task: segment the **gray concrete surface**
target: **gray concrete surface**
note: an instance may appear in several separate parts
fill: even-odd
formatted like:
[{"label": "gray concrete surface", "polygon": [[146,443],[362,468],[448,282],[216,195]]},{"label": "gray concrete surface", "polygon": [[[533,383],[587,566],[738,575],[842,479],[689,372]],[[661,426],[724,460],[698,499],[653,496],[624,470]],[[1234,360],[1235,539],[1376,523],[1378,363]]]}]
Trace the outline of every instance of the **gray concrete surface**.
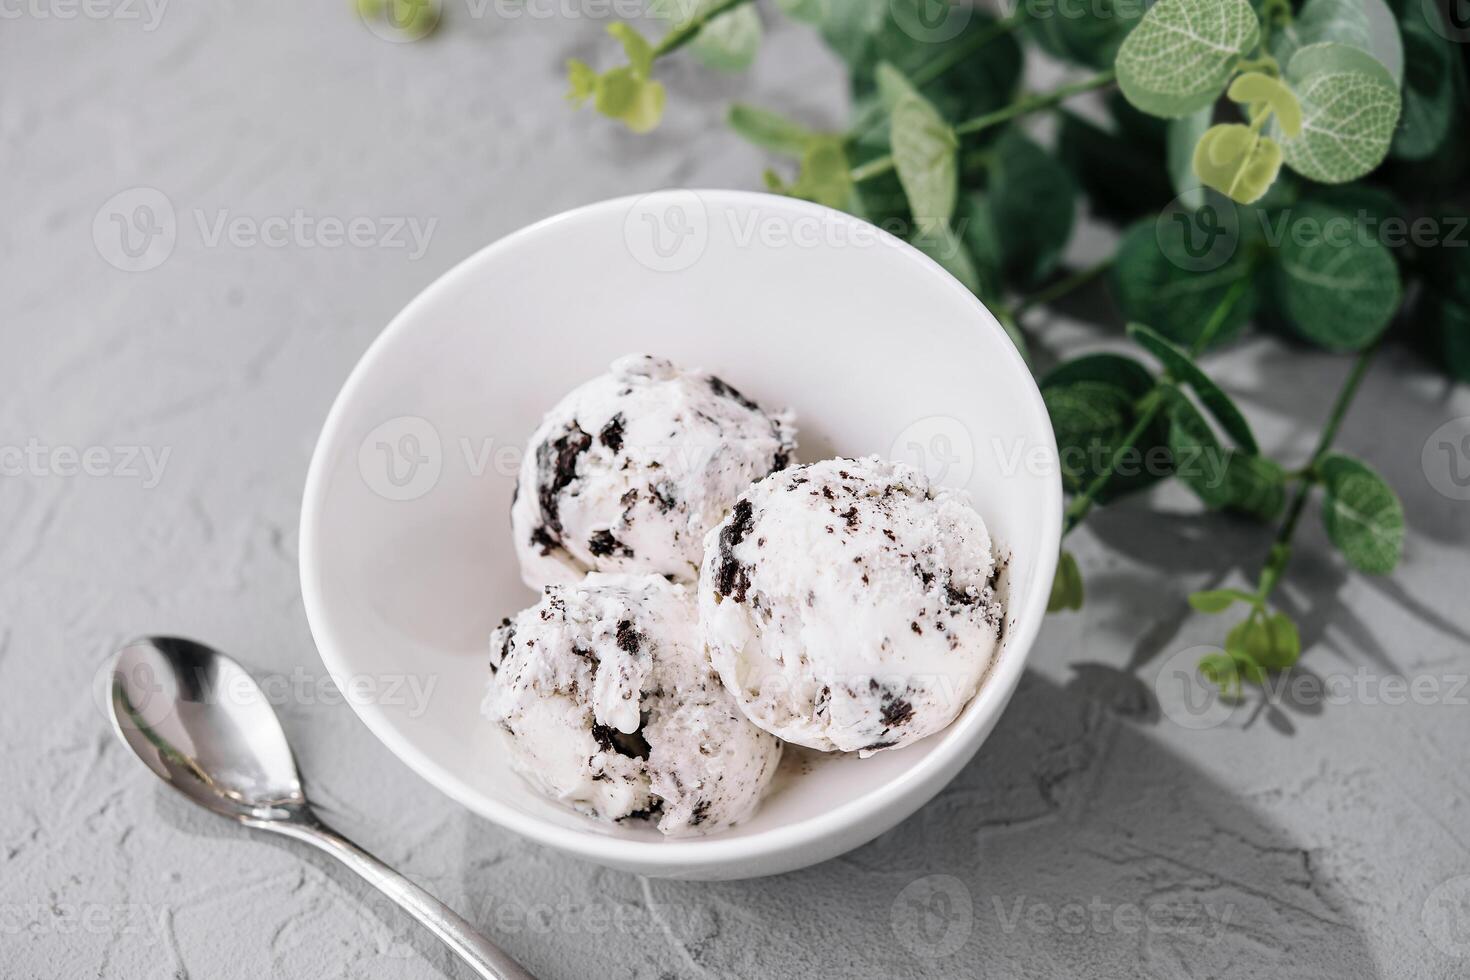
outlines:
[{"label": "gray concrete surface", "polygon": [[[112,742],[90,687],[108,651],[132,633],[169,630],[206,637],[287,683],[282,712],[324,806],[345,829],[460,909],[542,977],[1461,977],[1470,973],[1470,782],[1467,772],[1470,505],[1453,498],[1452,457],[1420,452],[1440,424],[1470,415],[1470,393],[1451,388],[1406,352],[1390,351],[1374,369],[1341,442],[1388,473],[1409,507],[1407,562],[1387,581],[1346,574],[1311,518],[1282,598],[1304,621],[1307,669],[1338,693],[1246,708],[1198,730],[1179,723],[1149,696],[1156,665],[1218,637],[1222,625],[1180,607],[1184,589],[1249,574],[1268,542],[1266,530],[1194,515],[1189,498],[1172,490],[1101,513],[1077,541],[1091,593],[1086,611],[1049,621],[1020,694],[980,755],[943,795],[898,829],[837,861],[776,879],[716,884],[652,882],[558,857],[469,815],[418,780],[327,694],[298,598],[295,537],[299,493],[315,432],[343,376],[386,320],[425,284],[477,247],[532,220],[588,201],[667,185],[756,187],[763,159],[722,129],[723,105],[737,97],[837,123],[843,99],[841,76],[804,30],[774,29],[752,75],[731,80],[672,64],[668,123],[642,140],[562,103],[562,59],[605,49],[596,18],[474,17],[456,0],[441,35],[424,44],[388,44],[363,28],[346,3],[222,2],[148,6],[25,0],[0,22],[0,438],[11,466],[0,482],[0,970],[13,978],[465,977],[404,917],[324,860],[225,826],[171,798]],[[1257,338],[1215,358],[1222,376],[1248,403],[1268,448],[1291,461],[1305,454],[1346,362]],[[222,215],[254,225],[298,211],[313,218],[435,221],[423,254],[409,247],[273,247],[209,235]],[[163,193],[176,214],[177,241],[167,260],[147,271],[120,271],[118,253],[110,213],[134,214],[140,186]],[[1065,317],[1037,314],[1027,324],[1043,347],[1062,352],[1098,341]],[[92,448],[88,474],[60,447]],[[1100,232],[1083,233],[1078,254],[1100,247]]]}]

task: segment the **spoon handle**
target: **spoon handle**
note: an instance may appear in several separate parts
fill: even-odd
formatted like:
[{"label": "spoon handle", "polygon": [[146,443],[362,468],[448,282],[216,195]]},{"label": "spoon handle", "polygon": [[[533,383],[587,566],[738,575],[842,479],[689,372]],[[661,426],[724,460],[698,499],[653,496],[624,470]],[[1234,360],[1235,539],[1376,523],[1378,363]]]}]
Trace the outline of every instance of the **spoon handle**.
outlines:
[{"label": "spoon handle", "polygon": [[426,891],[348,839],[318,821],[312,823],[263,821],[259,826],[311,844],[336,858],[406,911],[437,936],[480,976],[489,980],[536,980],[506,953],[483,937],[464,919]]}]

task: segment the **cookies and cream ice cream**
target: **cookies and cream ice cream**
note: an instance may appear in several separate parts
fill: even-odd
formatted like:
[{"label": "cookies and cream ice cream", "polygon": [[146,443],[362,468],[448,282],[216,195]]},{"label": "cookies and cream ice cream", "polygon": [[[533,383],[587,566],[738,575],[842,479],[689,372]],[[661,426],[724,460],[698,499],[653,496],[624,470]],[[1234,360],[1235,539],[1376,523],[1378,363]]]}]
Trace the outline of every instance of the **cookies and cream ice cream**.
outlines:
[{"label": "cookies and cream ice cream", "polygon": [[775,473],[750,488],[708,537],[698,591],[701,637],[715,669],[752,722],[788,741],[823,750],[873,752],[910,743],[949,725],[977,690],[996,650],[1002,615],[991,582],[997,567],[986,526],[963,492],[932,486],[924,474],[906,465],[871,458],[828,460]]},{"label": "cookies and cream ice cream", "polygon": [[781,741],[748,722],[699,649],[693,597],[689,590],[657,575],[590,574],[577,584],[548,586],[540,602],[505,622],[492,636],[492,678],[482,710],[504,730],[513,768],[547,795],[594,817],[615,821],[642,815],[657,816],[659,830],[670,835],[701,834],[724,828],[745,818],[755,807],[778,767]]},{"label": "cookies and cream ice cream", "polygon": [[691,583],[697,577],[706,532],[726,514],[738,496],[753,482],[788,465],[795,447],[795,431],[790,415],[768,413],[713,374],[681,369],[665,359],[631,354],[614,362],[609,372],[576,388],[551,410],[531,438],[520,471],[512,514],[513,537],[524,580],[533,588],[576,581],[587,571],[654,573]]}]

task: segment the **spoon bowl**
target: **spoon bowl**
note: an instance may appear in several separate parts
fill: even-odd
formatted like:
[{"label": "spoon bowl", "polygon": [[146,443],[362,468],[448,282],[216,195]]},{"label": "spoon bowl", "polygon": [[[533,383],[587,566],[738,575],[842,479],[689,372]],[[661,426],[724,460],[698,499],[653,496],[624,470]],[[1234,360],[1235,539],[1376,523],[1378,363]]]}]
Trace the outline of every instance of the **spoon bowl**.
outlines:
[{"label": "spoon bowl", "polygon": [[258,684],[237,662],[199,643],[178,637],[147,637],[133,641],[119,651],[112,667],[109,706],[115,732],[155,774],[194,802],[219,815],[242,821],[287,819],[307,803],[294,757],[274,710]]}]

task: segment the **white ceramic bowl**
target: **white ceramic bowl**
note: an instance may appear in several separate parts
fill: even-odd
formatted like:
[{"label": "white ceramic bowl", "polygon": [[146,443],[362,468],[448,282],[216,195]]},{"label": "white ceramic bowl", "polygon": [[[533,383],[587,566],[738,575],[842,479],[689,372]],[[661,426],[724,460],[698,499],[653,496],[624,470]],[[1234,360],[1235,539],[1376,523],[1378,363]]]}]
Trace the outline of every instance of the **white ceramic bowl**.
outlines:
[{"label": "white ceramic bowl", "polygon": [[[324,662],[370,730],[417,773],[474,812],[538,842],[608,866],[652,875],[714,879],[773,874],[820,862],[870,840],[923,805],[969,761],[995,724],[1016,685],[1045,611],[1059,544],[1061,495],[1052,430],[1032,376],[998,323],[967,290],[917,250],[848,215],[791,199],[736,191],[670,191],[594,204],[537,223],[477,252],[414,299],[362,357],[333,406],[312,459],[303,502],[300,555],[306,611]],[[519,581],[507,521],[520,449],[542,415],[565,392],[632,351],[649,351],[714,371],[765,406],[791,406],[798,414],[801,460],[875,453],[923,465],[942,482],[967,487],[1010,566],[1001,583],[1007,607],[1004,643],[980,692],[946,731],[871,759],[796,753],[753,819],[703,839],[665,839],[649,826],[605,826],[543,798],[507,768],[498,731],[479,717],[491,627],[535,598]]]}]

